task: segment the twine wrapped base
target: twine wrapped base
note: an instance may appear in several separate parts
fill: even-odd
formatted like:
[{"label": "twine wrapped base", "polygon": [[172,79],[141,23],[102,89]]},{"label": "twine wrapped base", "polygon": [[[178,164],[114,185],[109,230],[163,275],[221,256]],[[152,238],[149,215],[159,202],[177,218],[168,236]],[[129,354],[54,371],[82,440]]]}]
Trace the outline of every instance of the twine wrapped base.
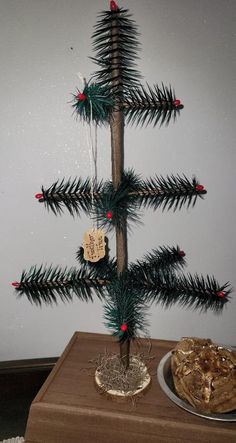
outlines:
[{"label": "twine wrapped base", "polygon": [[145,365],[139,356],[130,356],[130,364],[128,369],[126,371],[118,355],[104,355],[101,359],[100,363],[95,373],[95,383],[99,390],[114,399],[120,400],[125,399],[129,399],[142,393],[150,386],[151,378]]}]

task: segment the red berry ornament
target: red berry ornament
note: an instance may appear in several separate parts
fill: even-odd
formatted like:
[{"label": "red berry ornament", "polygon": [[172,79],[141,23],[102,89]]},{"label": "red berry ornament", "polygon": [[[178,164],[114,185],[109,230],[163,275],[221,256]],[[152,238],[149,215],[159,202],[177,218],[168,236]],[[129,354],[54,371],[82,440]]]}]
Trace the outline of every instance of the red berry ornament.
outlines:
[{"label": "red berry ornament", "polygon": [[112,219],[113,213],[111,211],[107,211],[106,216],[107,219],[110,220]]},{"label": "red berry ornament", "polygon": [[127,331],[128,328],[127,323],[126,325],[125,323],[121,325],[120,330],[123,332]]},{"label": "red berry ornament", "polygon": [[39,199],[43,198],[43,194],[39,194],[41,193],[35,195],[36,200],[37,199]]},{"label": "red berry ornament", "polygon": [[113,11],[117,11],[118,10],[118,6],[115,1],[111,0],[113,1],[110,1],[110,10]]},{"label": "red berry ornament", "polygon": [[18,288],[19,288],[20,284],[19,282],[13,282],[11,283],[13,287]]},{"label": "red berry ornament", "polygon": [[177,100],[174,100],[173,104],[176,106],[178,106],[182,103],[181,102],[179,99],[175,99]]},{"label": "red berry ornament", "polygon": [[182,250],[180,250],[179,253],[180,256],[183,257],[186,255],[184,251]]},{"label": "red berry ornament", "polygon": [[86,96],[84,93],[78,93],[77,98],[79,101],[85,101],[87,97]]},{"label": "red berry ornament", "polygon": [[195,189],[197,190],[195,191],[203,191],[204,190],[204,186],[202,185],[196,185]]},{"label": "red berry ornament", "polygon": [[225,296],[225,292],[223,291],[219,291],[215,294],[219,297],[222,298]]}]

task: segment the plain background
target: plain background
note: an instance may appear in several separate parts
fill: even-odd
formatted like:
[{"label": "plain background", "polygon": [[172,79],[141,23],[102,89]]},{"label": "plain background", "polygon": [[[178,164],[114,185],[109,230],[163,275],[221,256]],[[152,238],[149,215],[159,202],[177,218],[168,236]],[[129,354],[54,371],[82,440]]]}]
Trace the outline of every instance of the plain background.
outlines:
[{"label": "plain background", "polygon": [[[76,265],[75,254],[82,241],[84,231],[91,227],[91,221],[84,215],[79,219],[68,216],[56,217],[35,200],[34,195],[40,191],[42,183],[46,188],[62,177],[90,176],[90,168],[86,128],[72,117],[71,94],[81,85],[78,76],[80,71],[87,79],[96,68],[88,57],[93,55],[91,37],[98,12],[108,7],[108,1],[60,0],[0,0],[0,46],[1,50],[0,93],[1,100],[0,137],[1,141],[0,192],[1,223],[0,236],[1,261],[0,276],[0,360],[6,360],[59,355],[75,330],[105,333],[102,305],[96,300],[88,304],[75,300],[70,304],[38,308],[32,305],[24,298],[18,300],[10,283],[20,278],[22,270],[36,264]],[[235,29],[236,1],[232,0],[125,0],[118,4],[131,10],[139,27],[142,46],[141,58],[138,63],[145,82],[171,84],[185,107],[176,123],[166,128],[126,129],[125,167],[132,167],[144,177],[182,173],[191,178],[195,174],[208,191],[204,201],[199,200],[194,209],[174,213],[146,211],[142,217],[143,225],[134,230],[129,239],[129,259],[133,261],[159,245],[178,245],[185,250],[188,263],[187,272],[214,275],[222,283],[229,281],[236,288],[235,199]],[[232,300],[220,316],[210,313],[204,314],[174,307],[168,311],[154,305],[150,310],[150,334],[152,338],[179,339],[183,336],[209,337],[221,343],[235,344],[236,297],[233,292]],[[100,178],[110,178],[110,130],[103,129],[98,132],[98,170]],[[110,245],[113,250],[114,239],[110,239]]]}]

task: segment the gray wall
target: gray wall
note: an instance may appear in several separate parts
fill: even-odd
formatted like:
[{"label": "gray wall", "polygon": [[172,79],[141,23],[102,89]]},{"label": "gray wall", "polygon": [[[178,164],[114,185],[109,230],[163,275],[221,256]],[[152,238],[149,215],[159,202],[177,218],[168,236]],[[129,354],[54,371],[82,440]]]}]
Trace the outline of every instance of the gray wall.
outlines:
[{"label": "gray wall", "polygon": [[[101,303],[84,304],[76,300],[71,304],[37,308],[24,299],[17,299],[10,283],[19,278],[22,270],[41,263],[67,265],[75,265],[75,252],[81,243],[84,231],[92,225],[86,216],[74,220],[68,215],[57,217],[47,211],[33,198],[43,185],[47,187],[59,178],[90,175],[86,129],[73,118],[70,104],[71,94],[79,84],[78,71],[88,78],[94,67],[88,56],[92,55],[90,39],[98,11],[107,8],[107,1],[61,0],[0,0],[0,27],[1,67],[0,74],[1,120],[1,169],[0,178],[1,218],[0,241],[1,253],[0,360],[59,355],[75,330],[104,332]],[[142,226],[134,230],[129,239],[129,260],[143,257],[146,252],[159,245],[179,245],[186,251],[189,273],[214,274],[220,282],[230,281],[236,287],[235,266],[236,256],[235,233],[235,22],[236,0],[127,0],[119,3],[132,11],[141,31],[142,51],[139,66],[146,81],[171,83],[185,106],[178,121],[167,128],[126,129],[126,166],[134,168],[145,177],[157,174],[185,173],[189,177],[195,174],[208,190],[205,200],[198,202],[194,209],[173,213],[145,211]],[[212,313],[200,314],[174,307],[166,312],[154,305],[150,313],[150,335],[155,338],[174,339],[189,335],[211,338],[220,342],[235,344],[236,299],[233,294],[232,301],[219,317]],[[98,135],[99,177],[110,177],[110,157],[109,132],[101,129]]]}]

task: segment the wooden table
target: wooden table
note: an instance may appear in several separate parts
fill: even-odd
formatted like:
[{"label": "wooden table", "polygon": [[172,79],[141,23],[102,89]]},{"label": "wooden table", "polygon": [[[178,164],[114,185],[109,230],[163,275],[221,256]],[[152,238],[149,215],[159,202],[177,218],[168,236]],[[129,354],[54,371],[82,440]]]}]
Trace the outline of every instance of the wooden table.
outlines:
[{"label": "wooden table", "polygon": [[[56,365],[34,400],[31,406],[25,438],[27,443],[170,443],[236,443],[236,424],[210,421],[191,414],[181,409],[168,399],[159,386],[156,376],[156,368],[161,358],[174,346],[175,342],[159,340],[153,340],[150,355],[155,357],[150,361],[150,371],[153,376],[151,388],[135,404],[124,402],[117,402],[107,398],[96,390],[94,383],[94,362],[90,362],[104,352],[117,352],[117,345],[112,337],[106,335],[83,333],[76,332]],[[148,342],[142,342],[140,352],[148,352]]]}]

